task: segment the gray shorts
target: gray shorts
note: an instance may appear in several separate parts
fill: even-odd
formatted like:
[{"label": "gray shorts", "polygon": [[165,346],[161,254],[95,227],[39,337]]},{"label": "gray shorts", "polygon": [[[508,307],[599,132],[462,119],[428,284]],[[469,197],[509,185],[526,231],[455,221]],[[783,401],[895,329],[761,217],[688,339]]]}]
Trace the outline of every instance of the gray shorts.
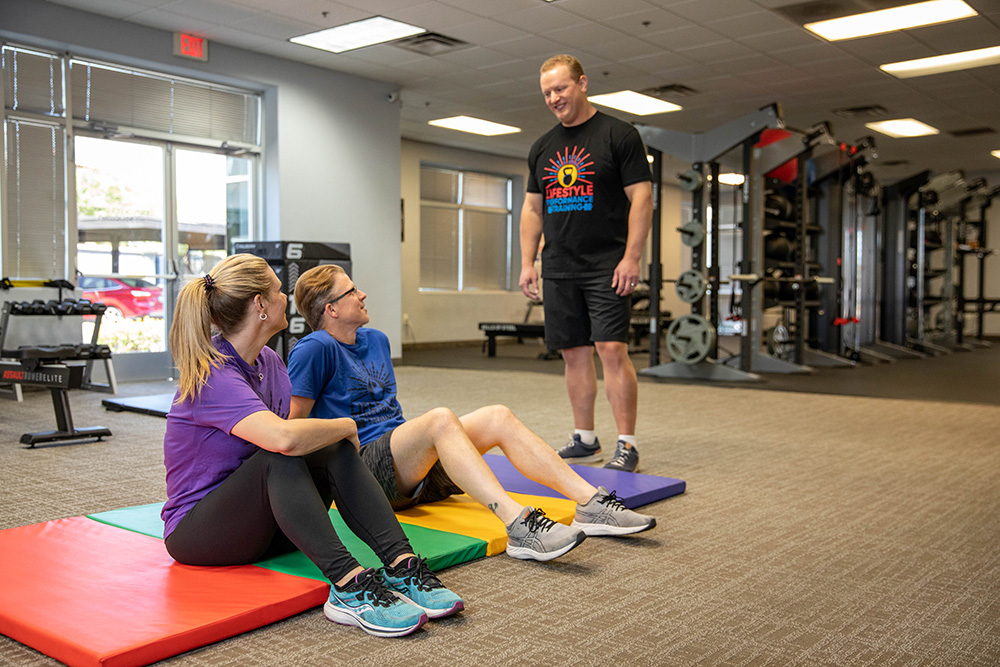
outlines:
[{"label": "gray shorts", "polygon": [[394,512],[421,504],[434,502],[464,492],[460,487],[456,486],[444,470],[439,461],[435,463],[423,480],[419,483],[410,496],[406,496],[399,491],[390,444],[393,429],[381,435],[378,439],[362,446],[360,452],[361,457],[382,488]]},{"label": "gray shorts", "polygon": [[631,296],[618,296],[611,286],[613,276],[609,274],[604,276],[573,279],[546,279],[544,285],[545,343],[549,350],[562,350],[591,345],[595,342],[628,342],[631,310]]}]

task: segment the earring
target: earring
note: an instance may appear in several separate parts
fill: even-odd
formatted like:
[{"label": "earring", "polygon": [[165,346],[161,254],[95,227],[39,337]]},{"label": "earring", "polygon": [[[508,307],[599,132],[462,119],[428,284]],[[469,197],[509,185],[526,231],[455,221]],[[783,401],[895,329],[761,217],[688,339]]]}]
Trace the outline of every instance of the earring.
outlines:
[{"label": "earring", "polygon": [[259,319],[262,321],[266,321],[268,318],[267,314],[262,312],[259,316]]}]

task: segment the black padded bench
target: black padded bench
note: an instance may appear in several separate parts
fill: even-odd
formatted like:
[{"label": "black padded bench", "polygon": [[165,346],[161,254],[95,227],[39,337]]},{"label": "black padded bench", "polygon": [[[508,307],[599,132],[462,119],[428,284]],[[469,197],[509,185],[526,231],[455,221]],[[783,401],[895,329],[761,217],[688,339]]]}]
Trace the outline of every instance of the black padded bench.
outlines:
[{"label": "black padded bench", "polygon": [[538,323],[482,322],[477,326],[487,335],[487,351],[489,357],[496,357],[496,338],[499,336],[516,337],[520,343],[523,338],[544,338],[544,324]]}]

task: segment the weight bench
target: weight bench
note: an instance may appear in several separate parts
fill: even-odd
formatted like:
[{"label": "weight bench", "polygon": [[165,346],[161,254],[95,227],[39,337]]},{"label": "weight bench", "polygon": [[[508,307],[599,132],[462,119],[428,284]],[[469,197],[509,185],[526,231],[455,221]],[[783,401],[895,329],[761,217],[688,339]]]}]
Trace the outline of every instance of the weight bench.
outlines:
[{"label": "weight bench", "polygon": [[65,364],[66,361],[91,361],[95,359],[109,359],[112,353],[107,345],[79,344],[49,347],[21,346],[17,349],[0,351],[0,356],[18,361],[0,361],[0,381],[17,385],[29,385],[46,387],[51,391],[57,426],[57,430],[22,434],[20,442],[32,448],[38,443],[95,438],[100,442],[103,436],[113,435],[110,430],[102,426],[75,428],[69,403],[67,390],[82,387],[87,366]]},{"label": "weight bench", "polygon": [[480,330],[484,332],[487,337],[487,352],[489,357],[496,357],[496,337],[501,336],[516,337],[520,343],[525,338],[544,338],[544,323],[513,323],[483,322],[478,325]]}]

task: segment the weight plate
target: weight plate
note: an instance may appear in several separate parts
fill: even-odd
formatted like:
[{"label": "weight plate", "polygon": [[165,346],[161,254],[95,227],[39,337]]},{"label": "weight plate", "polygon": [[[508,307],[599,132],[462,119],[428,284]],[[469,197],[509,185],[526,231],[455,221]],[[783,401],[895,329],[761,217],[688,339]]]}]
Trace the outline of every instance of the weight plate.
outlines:
[{"label": "weight plate", "polygon": [[689,270],[682,273],[675,282],[675,290],[678,297],[686,303],[693,303],[698,301],[705,295],[707,288],[707,284],[704,276],[699,271]]},{"label": "weight plate", "polygon": [[702,225],[694,221],[689,221],[677,230],[680,231],[682,240],[684,244],[693,247],[700,245],[704,238],[704,229]]},{"label": "weight plate", "polygon": [[674,361],[687,364],[696,364],[704,360],[711,351],[715,341],[715,330],[705,318],[692,314],[687,314],[675,319],[667,329],[666,338],[667,349]]}]

